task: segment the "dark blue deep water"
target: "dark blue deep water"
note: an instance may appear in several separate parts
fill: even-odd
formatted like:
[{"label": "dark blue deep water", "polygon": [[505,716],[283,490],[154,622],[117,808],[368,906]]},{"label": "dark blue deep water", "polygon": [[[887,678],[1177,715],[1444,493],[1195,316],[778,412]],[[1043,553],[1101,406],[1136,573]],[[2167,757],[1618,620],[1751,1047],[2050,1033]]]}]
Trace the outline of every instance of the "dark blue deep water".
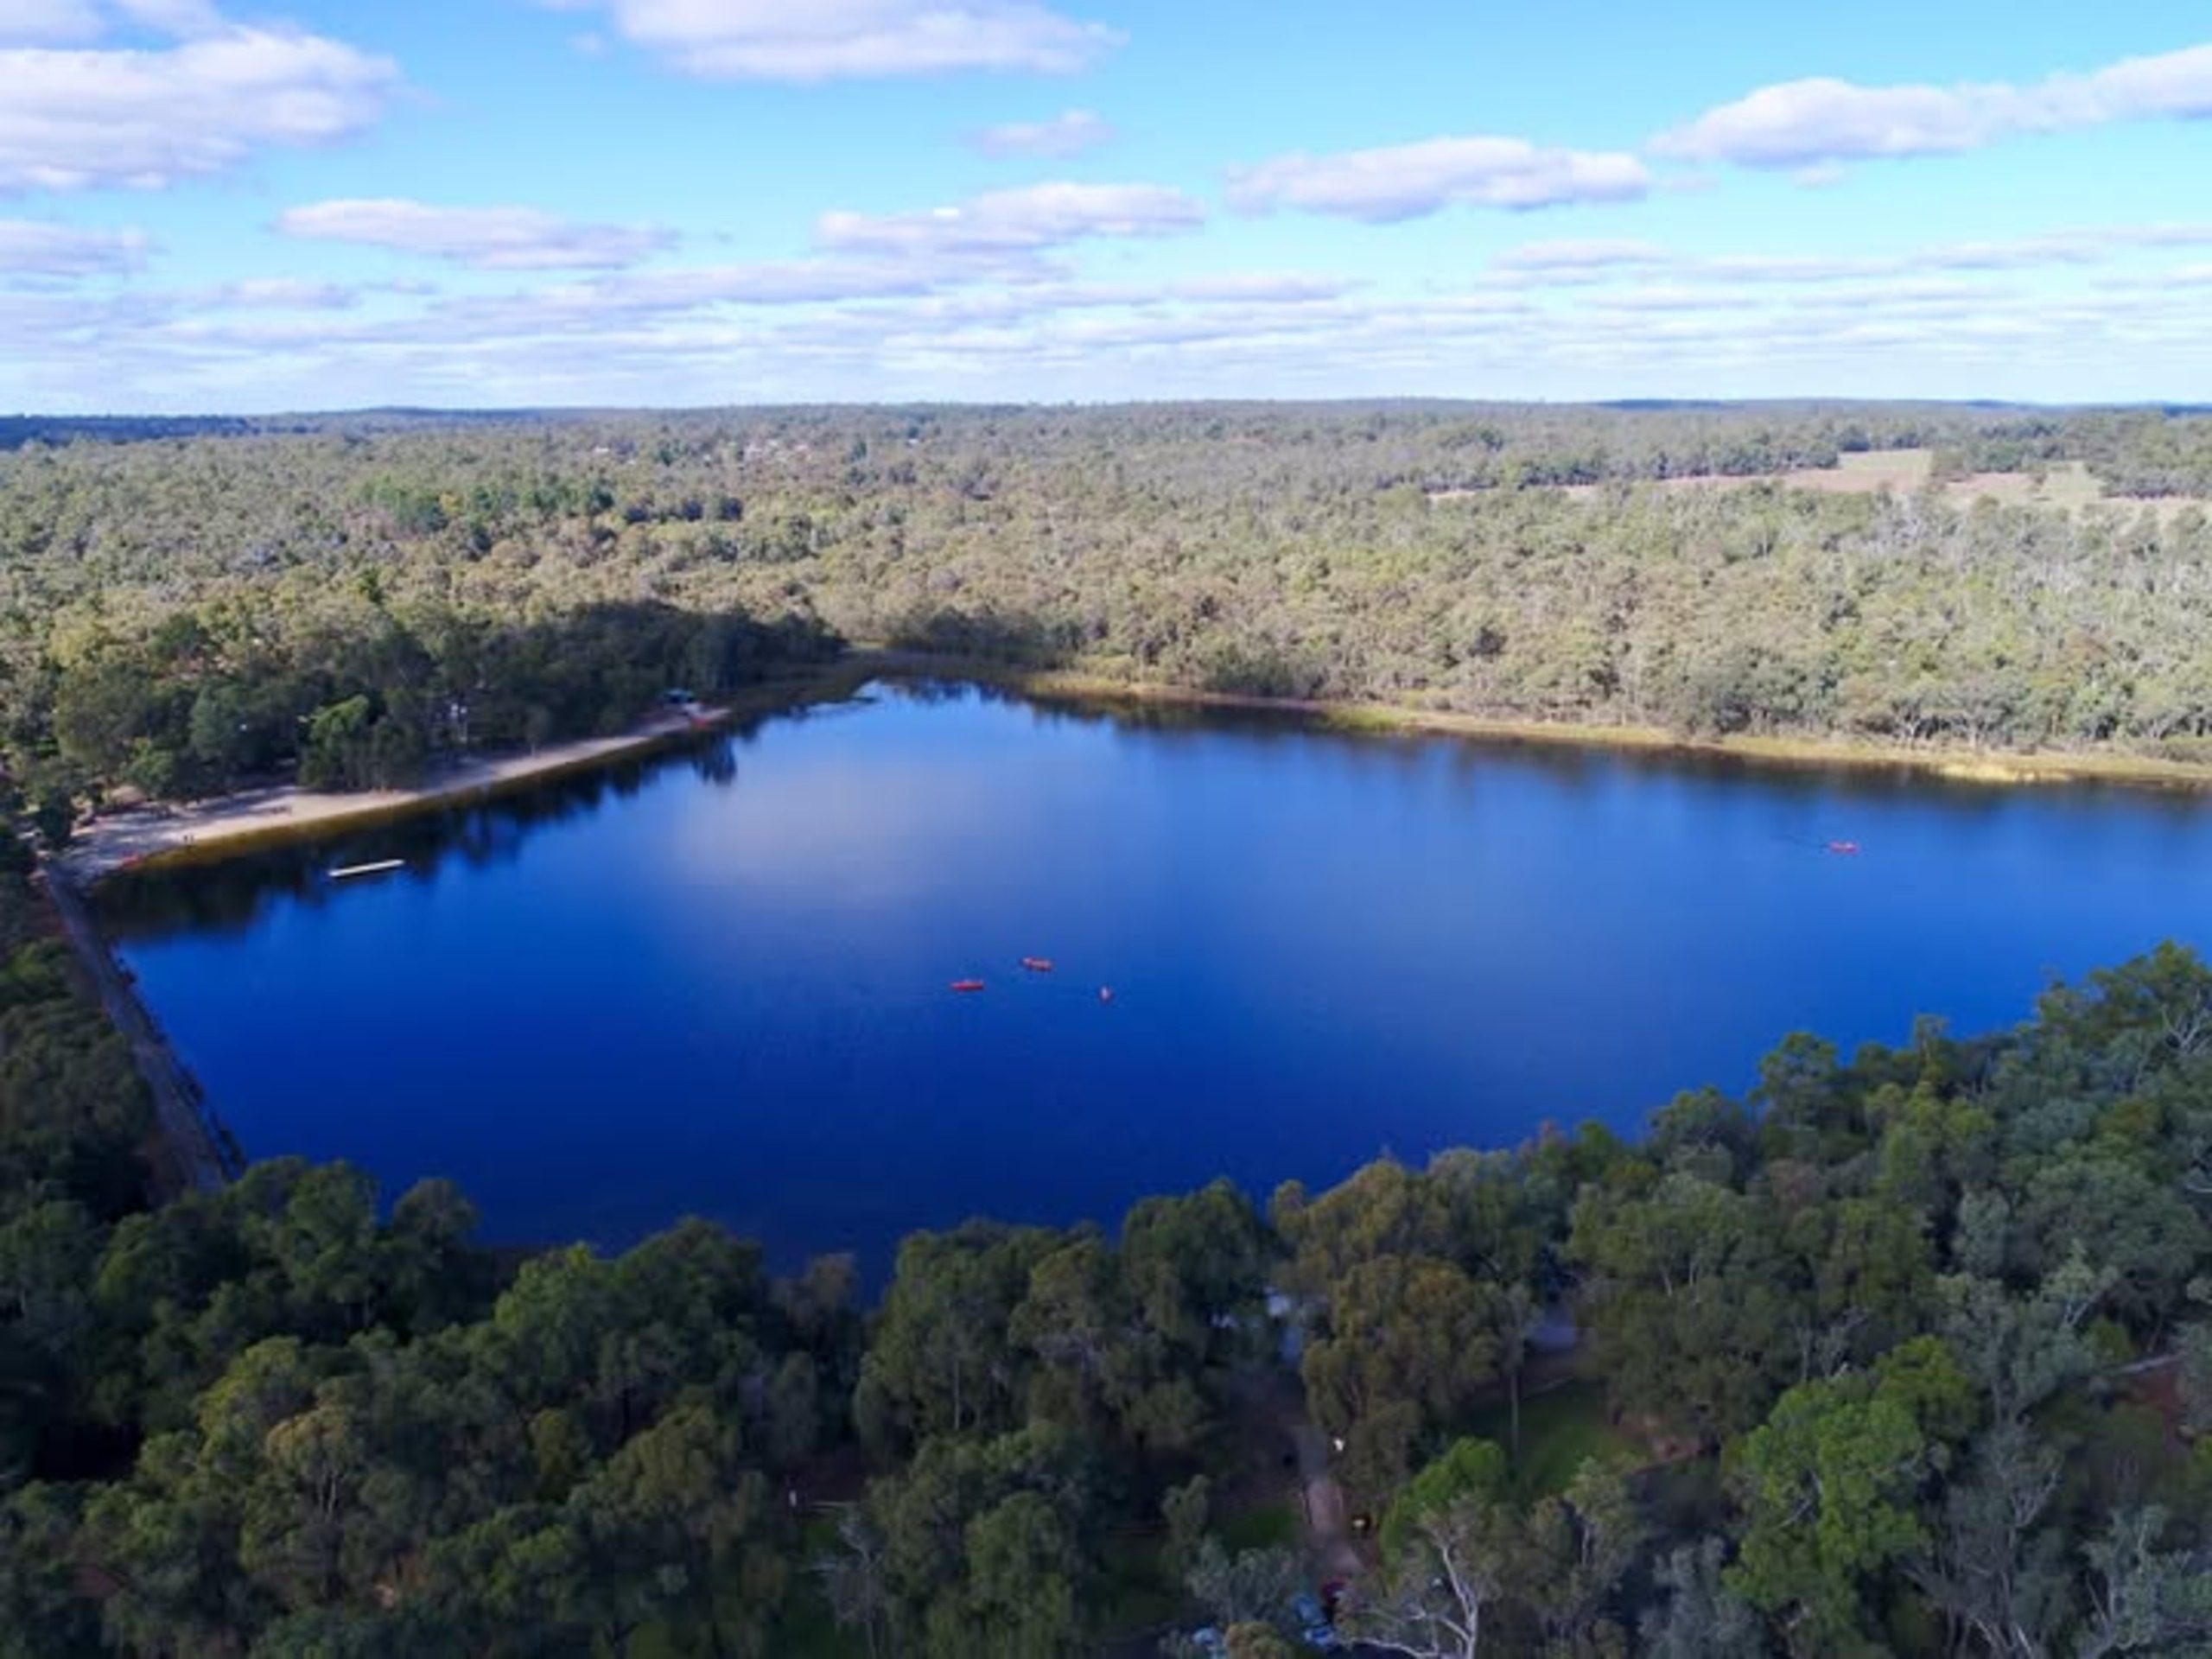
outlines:
[{"label": "dark blue deep water", "polygon": [[[1885,772],[1815,772],[1416,738],[1347,739],[1268,719],[1076,714],[958,690],[877,687],[858,702],[772,721],[730,741],[578,788],[112,890],[108,916],[149,1001],[249,1154],[352,1159],[392,1195],[426,1173],[461,1180],[498,1242],[628,1241],[691,1211],[764,1238],[779,1260],[851,1247],[880,1273],[899,1234],[979,1214],[1056,1222],[1116,1216],[1132,1198],[1230,1174],[1261,1196],[1285,1178],[1326,1184],[1376,1154],[1517,1142],[1546,1122],[1599,1117],[1626,1130],[1681,1088],[1749,1086],[1759,1056],[1794,1028],[1841,1043],[1904,1040],[1921,1011],[1974,1031],[2019,1020],[2049,978],[2116,962],[2166,938],[2212,942],[2212,802],[2120,788],[1999,790]],[[331,885],[327,866],[391,855],[411,861],[404,874]],[[1029,953],[1056,959],[1049,978],[1017,968]]]}]

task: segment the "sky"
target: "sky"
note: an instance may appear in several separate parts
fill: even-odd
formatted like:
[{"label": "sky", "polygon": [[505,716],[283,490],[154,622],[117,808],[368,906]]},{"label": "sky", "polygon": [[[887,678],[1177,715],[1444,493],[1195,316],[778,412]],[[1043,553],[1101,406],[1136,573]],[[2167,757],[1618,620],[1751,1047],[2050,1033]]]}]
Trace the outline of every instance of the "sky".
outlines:
[{"label": "sky", "polygon": [[1421,396],[1510,399],[1837,396],[2212,401],[2212,13],[2201,0],[1872,0],[1824,8],[1745,0],[1369,0],[1357,6],[1305,0],[0,0],[0,408],[46,412],[258,412],[388,405],[496,406]]}]

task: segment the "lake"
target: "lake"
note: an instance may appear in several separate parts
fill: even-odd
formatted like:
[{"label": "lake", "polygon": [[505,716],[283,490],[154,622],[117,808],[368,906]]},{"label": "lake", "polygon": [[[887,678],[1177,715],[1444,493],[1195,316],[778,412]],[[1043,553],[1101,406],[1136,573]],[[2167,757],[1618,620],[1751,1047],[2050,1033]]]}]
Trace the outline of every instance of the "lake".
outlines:
[{"label": "lake", "polygon": [[[1344,737],[1269,715],[1077,712],[961,687],[875,685],[855,701],[780,716],[702,749],[529,797],[209,868],[126,879],[103,892],[102,912],[156,1014],[250,1155],[351,1159],[392,1196],[424,1174],[454,1177],[480,1205],[493,1242],[624,1243],[690,1212],[763,1239],[779,1262],[852,1248],[880,1274],[899,1234],[980,1214],[1046,1222],[1116,1218],[1133,1198],[1230,1174],[1261,1198],[1284,1179],[1328,1184],[1376,1154],[1516,1143],[1549,1122],[1597,1118],[1629,1131],[1679,1089],[1749,1086],[1759,1057],[1790,1030],[1897,1043],[1925,1011],[1969,1032],[2016,1021],[2045,983],[2177,939],[2212,939],[2212,800],[2114,787],[2002,789],[1885,771],[1816,771],[1437,737]],[[394,857],[404,873],[334,884],[328,867]]]}]

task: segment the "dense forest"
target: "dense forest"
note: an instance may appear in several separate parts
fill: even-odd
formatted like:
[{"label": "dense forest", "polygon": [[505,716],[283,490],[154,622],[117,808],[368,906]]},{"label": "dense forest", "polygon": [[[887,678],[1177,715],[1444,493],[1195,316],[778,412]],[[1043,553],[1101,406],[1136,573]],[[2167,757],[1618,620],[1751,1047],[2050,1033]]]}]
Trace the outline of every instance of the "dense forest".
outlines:
[{"label": "dense forest", "polygon": [[[1769,1056],[1750,1098],[1684,1094],[1633,1144],[1592,1127],[1518,1147],[1370,1166],[1324,1193],[1285,1187],[1262,1209],[1229,1185],[1141,1202],[1113,1229],[969,1225],[908,1238],[873,1306],[847,1257],[774,1276],[753,1245],[689,1220],[620,1255],[486,1249],[464,1195],[432,1180],[384,1206],[354,1170],[278,1160],[214,1192],[156,1192],[148,1105],[121,1043],[77,996],[20,855],[0,891],[0,1653],[29,1656],[1007,1655],[1300,1651],[1331,1601],[1339,1638],[1414,1656],[2171,1655],[2212,1652],[2212,970],[2175,948],[2050,994],[2019,1029],[1963,1041],[1933,1023],[1848,1058],[1803,1035]],[[1344,1537],[1308,1530],[1294,1465],[1325,1435],[1357,1523]]]},{"label": "dense forest", "polygon": [[[1516,718],[1999,748],[2112,748],[2190,760],[2212,757],[2212,417],[2189,412],[1814,404],[1563,408],[1411,404],[1067,410],[942,408],[454,417],[395,413],[191,428],[60,426],[0,454],[0,747],[52,826],[114,786],[188,796],[296,768],[311,782],[392,783],[454,752],[619,728],[668,683],[714,692],[824,655],[839,637],[1211,690],[1376,702]],[[1925,485],[1885,491],[1790,487],[1788,474],[1901,450],[1925,457]],[[2069,506],[1973,493],[1974,478],[2043,478],[2070,468],[2094,497]]]}]

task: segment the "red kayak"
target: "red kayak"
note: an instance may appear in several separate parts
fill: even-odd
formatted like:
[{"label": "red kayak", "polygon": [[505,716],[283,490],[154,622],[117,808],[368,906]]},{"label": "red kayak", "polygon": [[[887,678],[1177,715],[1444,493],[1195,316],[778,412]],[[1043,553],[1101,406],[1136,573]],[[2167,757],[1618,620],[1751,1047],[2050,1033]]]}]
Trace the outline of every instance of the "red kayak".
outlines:
[{"label": "red kayak", "polygon": [[1020,965],[1026,970],[1034,973],[1045,974],[1053,972],[1054,964],[1052,959],[1034,957],[1025,957],[1020,959]]},{"label": "red kayak", "polygon": [[982,991],[985,988],[985,982],[980,979],[963,979],[952,982],[950,988],[954,993],[970,994]]}]

